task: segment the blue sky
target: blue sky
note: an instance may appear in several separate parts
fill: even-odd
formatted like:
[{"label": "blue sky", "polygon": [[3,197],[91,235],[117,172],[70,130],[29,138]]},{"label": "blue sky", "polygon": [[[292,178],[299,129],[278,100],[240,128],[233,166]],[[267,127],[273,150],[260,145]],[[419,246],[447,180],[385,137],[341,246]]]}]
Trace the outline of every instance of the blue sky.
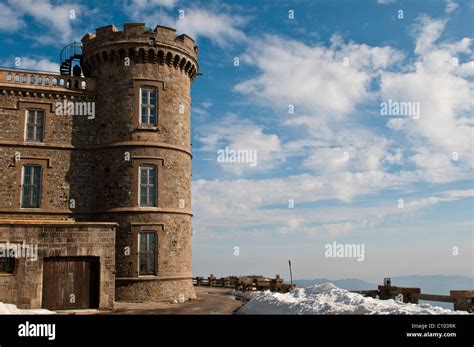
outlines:
[{"label": "blue sky", "polygon": [[[0,0],[0,65],[13,66],[15,57],[22,57],[22,67],[56,71],[60,48],[98,27],[112,23],[119,26],[128,21],[145,21],[148,26],[169,25],[197,39],[202,75],[192,85],[193,198],[194,226],[194,273],[203,275],[258,274],[288,276],[287,261],[292,259],[295,278],[335,278],[353,277],[380,282],[383,277],[416,274],[442,274],[473,275],[473,168],[474,52],[473,35],[474,1],[381,1],[245,1],[233,2],[150,0],[98,1]],[[325,258],[324,247],[334,241],[344,244],[365,244],[365,260],[360,262],[352,258]],[[226,148],[257,150],[258,165],[217,162],[217,151]],[[419,117],[381,115],[381,103],[390,101],[419,104]],[[69,18],[72,9],[76,18]]]}]

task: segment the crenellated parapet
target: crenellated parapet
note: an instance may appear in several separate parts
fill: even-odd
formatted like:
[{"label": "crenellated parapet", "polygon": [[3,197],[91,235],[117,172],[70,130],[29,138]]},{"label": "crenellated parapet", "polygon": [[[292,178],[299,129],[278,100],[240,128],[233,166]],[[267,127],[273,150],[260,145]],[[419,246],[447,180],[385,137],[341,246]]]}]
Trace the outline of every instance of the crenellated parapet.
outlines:
[{"label": "crenellated parapet", "polygon": [[184,34],[177,36],[175,29],[170,28],[163,26],[158,26],[153,30],[147,30],[144,23],[125,23],[123,31],[117,29],[116,25],[109,25],[96,29],[96,34],[87,34],[82,38],[83,52],[84,57],[83,62],[87,71],[91,71],[102,64],[123,64],[127,57],[131,64],[152,64],[165,65],[178,69],[189,76],[191,80],[195,78],[199,71],[199,66],[197,61],[198,49],[193,39]]}]

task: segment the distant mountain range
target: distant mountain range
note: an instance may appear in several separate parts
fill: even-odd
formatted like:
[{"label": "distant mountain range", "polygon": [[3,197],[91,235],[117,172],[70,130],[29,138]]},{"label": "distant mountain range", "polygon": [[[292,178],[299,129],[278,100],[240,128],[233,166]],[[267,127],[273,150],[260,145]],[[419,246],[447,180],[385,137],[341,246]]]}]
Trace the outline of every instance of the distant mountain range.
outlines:
[{"label": "distant mountain range", "polygon": [[[450,290],[474,290],[474,277],[439,275],[411,275],[413,276],[393,277],[391,279],[392,285],[403,287],[420,287],[422,293],[449,295]],[[348,290],[362,290],[377,289],[377,285],[383,283],[372,283],[356,279],[345,279],[333,280],[322,278],[324,279],[303,279],[294,281],[298,286],[305,287],[312,285],[326,283],[330,282],[340,288]]]},{"label": "distant mountain range", "polygon": [[[411,275],[413,276],[391,277],[392,285],[403,287],[416,287],[421,288],[421,293],[445,295],[449,295],[450,290],[474,290],[474,277],[439,275]],[[329,282],[340,288],[353,291],[376,289],[378,284],[383,284],[381,278],[381,282],[377,284],[364,281],[357,279],[347,279],[331,280],[323,278],[324,279],[303,279],[294,281],[298,286],[305,287]],[[434,302],[429,302],[430,304],[452,309],[452,304],[448,303]]]},{"label": "distant mountain range", "polygon": [[331,280],[324,278],[322,279],[313,279],[307,280],[309,279],[295,280],[294,283],[298,286],[303,287],[307,287],[313,285],[317,285],[325,283],[333,283],[337,287],[343,289],[355,291],[356,290],[363,290],[376,289],[377,285],[373,283],[366,282],[358,279],[349,279]]}]

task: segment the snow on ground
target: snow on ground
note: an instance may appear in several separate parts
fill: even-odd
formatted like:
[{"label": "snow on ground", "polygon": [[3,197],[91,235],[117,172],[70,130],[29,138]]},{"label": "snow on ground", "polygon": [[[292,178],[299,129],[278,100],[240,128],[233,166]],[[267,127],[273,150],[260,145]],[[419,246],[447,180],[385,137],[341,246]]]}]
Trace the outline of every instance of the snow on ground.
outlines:
[{"label": "snow on ground", "polygon": [[55,312],[44,309],[18,309],[16,305],[10,304],[8,304],[0,302],[0,315],[4,314],[17,315],[26,314],[24,315],[37,314],[55,314]]},{"label": "snow on ground", "polygon": [[410,304],[399,302],[392,300],[380,300],[362,296],[337,287],[330,283],[316,285],[305,288],[297,288],[286,294],[278,293],[273,293],[269,291],[249,293],[251,298],[249,302],[242,307],[237,313],[240,314],[467,314],[467,312],[461,311],[454,311],[426,304]]}]

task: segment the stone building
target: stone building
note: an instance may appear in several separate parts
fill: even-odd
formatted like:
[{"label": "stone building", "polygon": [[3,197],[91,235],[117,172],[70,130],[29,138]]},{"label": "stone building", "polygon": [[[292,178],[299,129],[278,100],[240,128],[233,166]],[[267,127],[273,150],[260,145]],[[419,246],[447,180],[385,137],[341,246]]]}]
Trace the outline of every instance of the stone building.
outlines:
[{"label": "stone building", "polygon": [[[26,308],[111,308],[114,301],[185,300],[195,297],[192,281],[191,164],[190,115],[190,87],[199,70],[195,42],[185,34],[177,36],[174,29],[158,26],[154,30],[146,28],[143,23],[125,23],[122,31],[111,25],[96,29],[96,34],[86,34],[80,43],[71,44],[62,50],[60,74],[17,69],[0,69],[0,300]],[[37,258],[31,256],[37,246]]]}]

